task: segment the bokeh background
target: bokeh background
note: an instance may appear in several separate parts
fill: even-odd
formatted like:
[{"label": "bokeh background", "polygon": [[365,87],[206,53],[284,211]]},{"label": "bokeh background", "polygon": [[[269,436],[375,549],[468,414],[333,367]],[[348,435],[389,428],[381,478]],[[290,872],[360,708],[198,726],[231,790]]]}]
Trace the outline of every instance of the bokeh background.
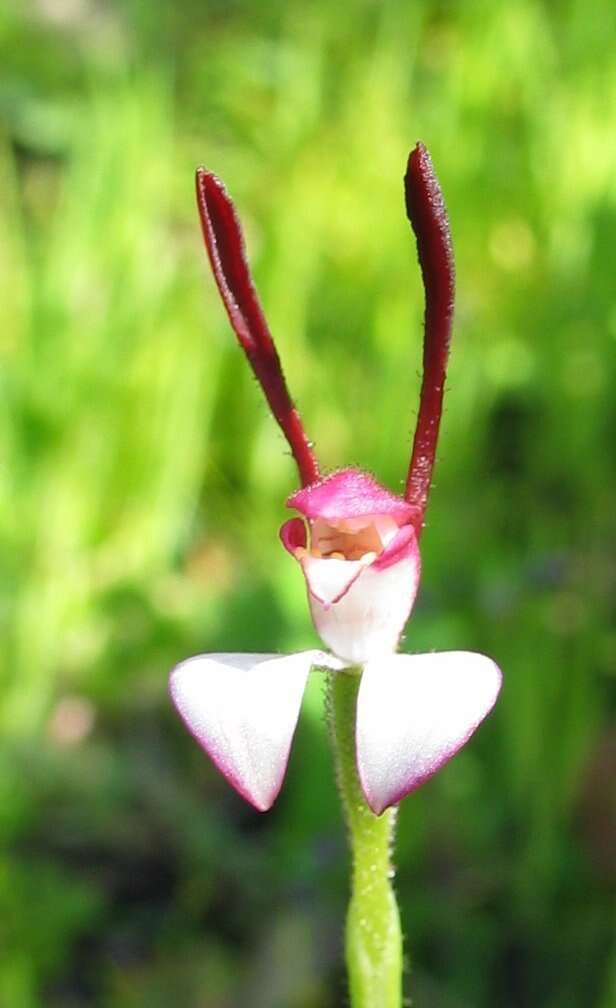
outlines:
[{"label": "bokeh background", "polygon": [[224,177],[242,213],[255,277],[296,398],[325,468],[356,462],[396,489],[405,476],[420,380],[422,292],[400,184],[408,150],[421,137],[432,152],[450,209],[458,267],[457,321],[439,463],[423,548],[424,585],[404,643],[407,650],[473,648],[494,655],[507,675],[499,707],[465,752],[402,807],[397,882],[408,940],[408,994],[419,1008],[610,1008],[616,1006],[616,506],[616,132],[616,8],[611,0],[348,1],[343,5],[295,0],[4,0],[0,13],[0,490],[2,644],[0,784],[0,1004],[5,1008],[245,1008],[339,1008],[346,1003],[340,938],[346,899],[346,849],[324,736],[321,683],[310,685],[283,794],[271,815],[256,815],[229,790],[175,719],[166,695],[167,671],[180,657],[206,650],[284,650],[315,646],[298,571],[276,542],[286,496],[296,487],[294,466],[230,332],[202,251],[192,189],[194,167],[202,162]]}]

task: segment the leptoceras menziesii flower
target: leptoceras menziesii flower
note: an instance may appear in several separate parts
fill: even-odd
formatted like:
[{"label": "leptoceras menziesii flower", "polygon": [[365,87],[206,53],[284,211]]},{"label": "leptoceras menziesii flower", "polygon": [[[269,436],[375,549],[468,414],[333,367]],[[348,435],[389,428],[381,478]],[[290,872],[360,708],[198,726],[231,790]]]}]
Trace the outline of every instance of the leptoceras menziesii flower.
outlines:
[{"label": "leptoceras menziesii flower", "polygon": [[281,542],[302,568],[314,624],[329,652],[310,650],[291,655],[259,654],[207,654],[188,659],[175,667],[169,680],[172,699],[190,731],[236,790],[260,811],[271,807],[280,790],[308,676],[312,667],[361,675],[356,712],[356,758],[360,783],[369,806],[377,814],[399,801],[442,767],[468,740],[493,707],[502,684],[499,668],[485,655],[461,651],[415,655],[395,653],[416,596],[420,573],[419,543],[429,491],[439,429],[454,301],[454,267],[447,215],[429,155],[421,143],[409,155],[405,184],[407,214],[414,230],[426,296],[423,376],[417,425],[404,496],[395,495],[366,473],[351,467],[321,477],[316,457],[288,391],[280,362],[249,273],[240,225],[233,205],[220,179],[203,168],[197,171],[197,200],[205,243],[213,272],[232,326],[296,460],[302,486],[286,502],[300,514],[282,525]]}]

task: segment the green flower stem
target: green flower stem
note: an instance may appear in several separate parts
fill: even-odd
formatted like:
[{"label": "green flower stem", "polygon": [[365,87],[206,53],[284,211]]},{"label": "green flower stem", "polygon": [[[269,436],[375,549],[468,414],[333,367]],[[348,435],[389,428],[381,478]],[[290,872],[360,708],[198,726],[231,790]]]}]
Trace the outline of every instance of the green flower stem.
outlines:
[{"label": "green flower stem", "polygon": [[338,784],[348,828],[352,859],[351,897],[347,916],[345,948],[352,1008],[399,1008],[402,1004],[402,940],[399,913],[391,881],[394,875],[390,857],[394,836],[396,809],[389,809],[380,816],[375,816],[366,804],[358,779],[355,755],[355,730],[357,697],[360,680],[359,670],[351,669],[341,673],[329,673],[327,715],[335,761]]}]

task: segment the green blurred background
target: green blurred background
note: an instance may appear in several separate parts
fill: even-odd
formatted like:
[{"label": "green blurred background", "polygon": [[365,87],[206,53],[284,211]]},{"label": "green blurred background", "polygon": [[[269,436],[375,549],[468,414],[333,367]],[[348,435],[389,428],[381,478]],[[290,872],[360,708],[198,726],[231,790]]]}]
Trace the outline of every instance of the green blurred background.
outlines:
[{"label": "green blurred background", "polygon": [[410,650],[472,648],[494,655],[507,675],[498,709],[465,752],[401,808],[397,883],[409,947],[408,993],[418,1008],[614,1008],[616,1004],[616,554],[616,305],[614,269],[616,238],[616,8],[611,0],[489,2],[237,0],[5,0],[0,12],[0,492],[2,641],[0,787],[0,1005],[4,1008],[174,1008],[340,1008],[345,1002],[340,935],[346,899],[346,849],[324,736],[320,683],[310,686],[283,795],[271,815],[258,816],[227,788],[174,717],[165,691],[168,668],[198,650],[292,650],[315,645],[299,574],[276,540],[286,497],[296,486],[294,466],[229,329],[202,251],[193,197],[193,168],[202,162],[225,178],[244,219],[254,273],[289,379],[324,467],[358,463],[395,489],[405,476],[417,400],[421,347],[422,292],[400,184],[408,151],[418,137],[430,147],[450,209],[458,267],[457,321],[439,463],[423,548],[425,578],[404,646]]}]

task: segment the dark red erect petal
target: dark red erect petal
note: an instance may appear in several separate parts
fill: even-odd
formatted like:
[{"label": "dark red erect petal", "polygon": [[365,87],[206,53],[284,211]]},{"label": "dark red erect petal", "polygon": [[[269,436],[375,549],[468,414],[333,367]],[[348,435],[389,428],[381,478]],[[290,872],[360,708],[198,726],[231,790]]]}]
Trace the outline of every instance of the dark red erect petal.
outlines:
[{"label": "dark red erect petal", "polygon": [[241,226],[233,204],[222,182],[212,173],[200,167],[196,174],[196,194],[203,235],[212,270],[230,321],[238,339],[264,392],[271,409],[289,444],[298,468],[302,485],[310,484],[319,478],[318,465],[300,418],[289,394],[279,358],[253,284],[246,258]]},{"label": "dark red erect petal", "polygon": [[404,182],[407,214],[415,235],[425,294],[423,373],[419,411],[405,493],[406,500],[419,509],[420,517],[415,531],[420,535],[430,488],[440,424],[447,364],[453,322],[455,287],[455,269],[449,222],[440,187],[428,152],[422,143],[418,143],[410,154]]}]

